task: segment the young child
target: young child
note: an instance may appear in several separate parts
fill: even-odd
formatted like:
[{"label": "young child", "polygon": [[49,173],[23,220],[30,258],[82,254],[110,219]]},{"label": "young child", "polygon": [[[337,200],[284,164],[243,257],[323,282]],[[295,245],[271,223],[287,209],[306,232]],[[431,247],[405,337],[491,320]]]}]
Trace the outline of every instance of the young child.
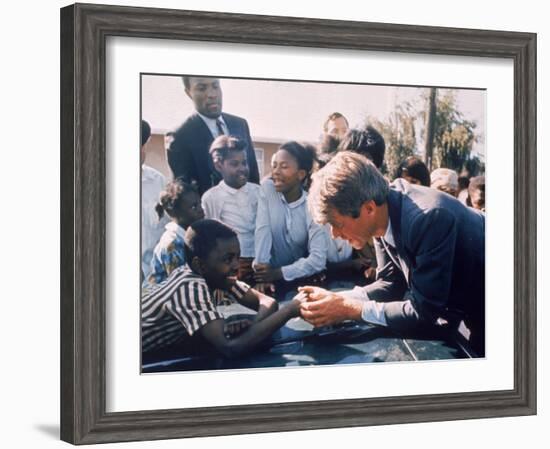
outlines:
[{"label": "young child", "polygon": [[246,152],[246,143],[242,140],[232,136],[222,135],[215,139],[210,148],[210,153],[216,169],[220,172],[223,178],[218,184],[207,191],[202,198],[202,204],[206,218],[216,219],[226,224],[235,230],[238,236],[241,252],[239,263],[238,279],[248,283],[253,283],[253,276],[252,263],[255,251],[254,238],[259,191],[259,185],[248,182],[249,174],[249,169]]},{"label": "young child", "polygon": [[154,250],[148,280],[149,284],[158,284],[165,280],[174,269],[185,264],[184,236],[185,230],[190,224],[204,217],[197,188],[194,184],[188,184],[178,179],[168,183],[160,195],[159,202],[155,208],[160,219],[165,213],[172,219],[165,227],[165,231]]},{"label": "young child", "polygon": [[264,291],[277,289],[281,292],[292,289],[292,283],[311,283],[322,279],[326,265],[327,251],[327,234],[321,226],[313,222],[307,208],[307,190],[316,159],[316,148],[291,141],[282,145],[272,157],[272,177],[262,182],[259,199],[255,238],[255,256],[254,265],[257,287]]},{"label": "young child", "polygon": [[142,281],[146,280],[150,273],[150,269],[154,248],[162,235],[164,227],[168,221],[167,219],[159,220],[157,215],[154,210],[160,194],[166,183],[165,177],[155,169],[146,164],[146,158],[147,148],[151,135],[151,127],[147,121],[141,120],[141,143],[140,152],[141,174],[141,253],[142,251],[141,265]]},{"label": "young child", "polygon": [[[141,299],[142,324],[142,362],[146,363],[165,354],[188,354],[205,343],[227,357],[234,357],[251,350],[267,338],[288,320],[299,315],[300,298],[296,298],[279,310],[274,300],[258,292],[236,278],[239,254],[239,244],[236,233],[229,227],[215,220],[203,219],[190,225],[184,237],[187,264],[173,271],[166,281],[152,288]],[[254,320],[248,327],[236,329],[237,335],[232,335],[217,307],[218,303],[213,294],[216,288],[224,292],[226,301],[234,300],[257,312]]]}]

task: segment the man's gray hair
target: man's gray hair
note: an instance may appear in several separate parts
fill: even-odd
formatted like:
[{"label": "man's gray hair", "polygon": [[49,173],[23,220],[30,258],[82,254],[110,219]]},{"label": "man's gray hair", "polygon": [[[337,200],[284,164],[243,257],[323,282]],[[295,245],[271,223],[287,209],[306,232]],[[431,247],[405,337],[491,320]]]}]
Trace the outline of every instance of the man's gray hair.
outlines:
[{"label": "man's gray hair", "polygon": [[318,223],[323,224],[329,222],[331,209],[335,210],[342,215],[358,218],[363,203],[373,200],[379,206],[386,202],[389,191],[388,183],[372,162],[362,155],[348,151],[338,153],[325,167],[313,175],[313,182],[308,193],[308,205],[312,218]]}]

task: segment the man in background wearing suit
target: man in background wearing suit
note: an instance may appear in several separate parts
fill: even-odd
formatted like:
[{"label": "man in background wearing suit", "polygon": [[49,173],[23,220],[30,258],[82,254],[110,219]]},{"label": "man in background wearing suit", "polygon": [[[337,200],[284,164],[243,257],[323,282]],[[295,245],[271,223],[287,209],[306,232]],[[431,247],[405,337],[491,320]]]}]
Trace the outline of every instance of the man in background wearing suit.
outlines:
[{"label": "man in background wearing suit", "polygon": [[301,316],[315,326],[324,326],[351,319],[386,326],[401,333],[420,330],[429,332],[446,327],[456,328],[462,319],[470,332],[470,344],[478,356],[484,356],[485,315],[484,311],[485,289],[485,218],[482,212],[467,207],[448,194],[399,179],[390,186],[373,164],[361,155],[350,152],[338,153],[315,177],[307,199],[314,221],[331,224],[333,237],[340,237],[349,241],[354,248],[362,248],[369,237],[374,237],[378,268],[375,282],[365,287],[356,287],[353,291],[336,293],[314,287],[299,288],[308,295],[308,301],[302,304]]},{"label": "man in background wearing suit", "polygon": [[209,153],[209,147],[215,138],[223,134],[235,136],[246,142],[246,153],[250,171],[249,182],[259,183],[259,172],[247,121],[242,118],[222,112],[222,92],[219,79],[215,78],[195,77],[183,76],[183,82],[187,96],[193,101],[196,113],[190,116],[174,134],[173,139],[167,151],[168,162],[175,178],[182,177],[188,182],[196,180],[201,195],[211,187],[215,186],[221,180],[221,176],[216,170]]}]

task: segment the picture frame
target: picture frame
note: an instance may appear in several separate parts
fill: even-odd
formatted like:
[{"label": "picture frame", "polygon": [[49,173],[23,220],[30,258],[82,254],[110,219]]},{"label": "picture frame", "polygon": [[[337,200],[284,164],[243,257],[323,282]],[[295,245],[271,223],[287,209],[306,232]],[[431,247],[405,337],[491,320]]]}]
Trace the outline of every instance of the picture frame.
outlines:
[{"label": "picture frame", "polygon": [[[61,409],[61,439],[74,444],[84,444],[359,426],[536,414],[536,35],[531,33],[473,30],[373,23],[111,6],[77,4],[61,9]],[[486,57],[512,59],[514,68],[514,389],[507,390],[376,398],[351,399],[110,413],[106,411],[105,333],[106,321],[106,201],[105,47],[107,36],[118,36],[338,49]]]}]

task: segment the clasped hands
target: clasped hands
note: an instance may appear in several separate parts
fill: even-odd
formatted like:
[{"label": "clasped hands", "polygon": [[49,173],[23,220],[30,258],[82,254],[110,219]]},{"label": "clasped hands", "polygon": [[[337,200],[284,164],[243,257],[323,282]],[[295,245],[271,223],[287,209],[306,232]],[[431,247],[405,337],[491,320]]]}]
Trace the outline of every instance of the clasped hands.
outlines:
[{"label": "clasped hands", "polygon": [[326,326],[336,324],[346,320],[361,320],[362,302],[359,300],[345,297],[334,292],[319,287],[307,286],[297,288],[299,292],[295,299],[299,298],[300,304],[300,316],[309,323],[316,327]]}]

